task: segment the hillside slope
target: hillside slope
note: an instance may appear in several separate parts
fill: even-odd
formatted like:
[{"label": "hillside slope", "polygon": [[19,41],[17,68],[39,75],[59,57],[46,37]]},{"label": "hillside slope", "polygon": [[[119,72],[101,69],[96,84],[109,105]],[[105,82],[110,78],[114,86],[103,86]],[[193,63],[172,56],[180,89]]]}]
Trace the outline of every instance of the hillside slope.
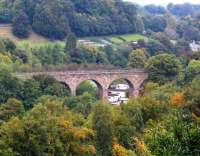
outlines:
[{"label": "hillside slope", "polygon": [[79,36],[100,36],[118,34],[134,33],[138,33],[142,32],[141,29],[142,22],[137,15],[137,7],[133,4],[119,0],[118,1],[112,0],[71,0],[33,0],[35,1],[29,0],[25,1],[21,0],[14,0],[10,1],[6,0],[0,0],[0,13],[3,12],[3,14],[0,14],[0,23],[13,23],[15,35],[22,37],[27,37],[29,33],[27,33],[30,28],[36,33],[51,39],[64,39],[68,34],[72,32]]},{"label": "hillside slope", "polygon": [[38,35],[32,31],[31,31],[30,35],[28,39],[20,39],[13,35],[12,30],[12,26],[9,24],[0,24],[0,37],[7,38],[8,38],[13,41],[15,42],[22,41],[26,41],[28,40],[32,42],[39,42],[37,43],[41,42],[45,42],[49,40],[45,38],[39,35]]}]

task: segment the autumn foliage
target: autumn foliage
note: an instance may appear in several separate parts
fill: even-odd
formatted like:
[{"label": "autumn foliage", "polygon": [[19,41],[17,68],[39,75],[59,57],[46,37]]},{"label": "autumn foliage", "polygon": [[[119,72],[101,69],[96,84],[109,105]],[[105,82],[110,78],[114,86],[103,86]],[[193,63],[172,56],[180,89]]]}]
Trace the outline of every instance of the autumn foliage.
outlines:
[{"label": "autumn foliage", "polygon": [[183,93],[181,92],[176,92],[171,98],[171,102],[172,106],[178,107],[182,107],[186,105],[186,101]]}]

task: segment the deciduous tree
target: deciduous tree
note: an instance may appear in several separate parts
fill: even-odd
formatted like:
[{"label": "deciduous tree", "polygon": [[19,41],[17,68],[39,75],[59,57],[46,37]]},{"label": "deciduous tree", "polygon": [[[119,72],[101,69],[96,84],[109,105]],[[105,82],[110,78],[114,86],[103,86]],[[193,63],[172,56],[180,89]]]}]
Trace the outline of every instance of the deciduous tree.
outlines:
[{"label": "deciduous tree", "polygon": [[93,119],[93,127],[96,132],[96,145],[97,155],[100,156],[112,156],[112,149],[113,129],[113,125],[111,115],[111,111],[108,105],[103,103],[99,103],[95,108],[94,110]]}]

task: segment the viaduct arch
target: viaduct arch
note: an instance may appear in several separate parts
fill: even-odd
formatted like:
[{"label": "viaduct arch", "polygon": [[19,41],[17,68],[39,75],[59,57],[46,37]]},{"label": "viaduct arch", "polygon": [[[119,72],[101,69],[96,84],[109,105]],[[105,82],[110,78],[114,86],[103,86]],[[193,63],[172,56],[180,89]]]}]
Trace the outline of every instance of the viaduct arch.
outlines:
[{"label": "viaduct arch", "polygon": [[108,98],[108,89],[111,83],[116,80],[121,79],[122,79],[126,80],[131,88],[130,91],[130,97],[136,97],[139,95],[139,91],[142,84],[148,77],[148,74],[143,70],[139,70],[135,69],[133,70],[99,70],[93,71],[95,70],[86,71],[88,70],[78,71],[63,71],[43,72],[22,73],[17,74],[17,78],[18,77],[22,79],[26,79],[30,78],[35,75],[48,75],[53,77],[58,81],[59,81],[68,85],[72,95],[75,96],[76,94],[76,88],[77,88],[79,84],[86,80],[91,80],[95,82],[99,88],[100,94],[101,99],[107,100]]}]

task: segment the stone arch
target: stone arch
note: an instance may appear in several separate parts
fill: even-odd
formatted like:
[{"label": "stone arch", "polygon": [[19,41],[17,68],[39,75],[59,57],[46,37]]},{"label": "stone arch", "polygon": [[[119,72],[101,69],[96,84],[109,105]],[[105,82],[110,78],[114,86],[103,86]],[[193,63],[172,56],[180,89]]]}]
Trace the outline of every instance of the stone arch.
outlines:
[{"label": "stone arch", "polygon": [[134,89],[134,85],[129,79],[123,78],[121,78],[127,82],[130,88],[129,89],[129,97],[130,99],[133,95]]},{"label": "stone arch", "polygon": [[121,79],[127,80],[132,89],[132,91],[130,91],[130,96],[134,96],[135,97],[139,96],[140,90],[141,85],[144,80],[148,78],[148,73],[147,73],[143,70],[93,70],[89,71],[85,70],[72,71],[64,70],[62,71],[42,72],[22,73],[16,73],[16,77],[23,79],[27,79],[35,75],[39,75],[43,74],[48,75],[53,77],[58,81],[65,82],[69,87],[71,91],[71,95],[75,96],[76,94],[76,89],[79,83],[86,80],[91,80],[96,83],[100,91],[100,97],[102,97],[102,99],[107,101],[108,99],[108,93],[107,95],[109,84],[111,84],[114,80]]},{"label": "stone arch", "polygon": [[99,99],[102,99],[104,94],[104,92],[103,87],[101,83],[94,79],[83,79],[85,80],[81,80],[76,86],[75,91],[76,93],[77,89],[83,82],[88,81],[92,81],[94,84],[95,82],[95,84],[97,87],[97,94]]},{"label": "stone arch", "polygon": [[[113,104],[117,105],[125,103],[127,103],[129,99],[133,97],[134,96],[134,92],[135,88],[133,82],[127,78],[119,77],[120,78],[116,78],[111,81],[109,85],[107,93],[108,97],[108,101],[112,103]],[[119,84],[126,84],[124,85],[117,85]]]},{"label": "stone arch", "polygon": [[[129,87],[129,92],[128,90],[129,94],[128,97],[131,98],[134,94],[133,95],[134,91],[135,86],[134,88],[134,83],[130,80],[127,78],[120,77],[115,79],[110,82],[109,87],[110,87],[112,83],[119,80],[123,80],[127,83]],[[109,89],[109,88],[108,87],[108,89]]]},{"label": "stone arch", "polygon": [[138,95],[142,95],[144,93],[145,85],[147,84],[148,80],[147,79],[139,83],[138,89],[139,87]]},{"label": "stone arch", "polygon": [[69,91],[69,95],[73,96],[72,95],[72,90],[69,84],[63,81],[59,81],[59,83],[63,84],[68,90]]}]

